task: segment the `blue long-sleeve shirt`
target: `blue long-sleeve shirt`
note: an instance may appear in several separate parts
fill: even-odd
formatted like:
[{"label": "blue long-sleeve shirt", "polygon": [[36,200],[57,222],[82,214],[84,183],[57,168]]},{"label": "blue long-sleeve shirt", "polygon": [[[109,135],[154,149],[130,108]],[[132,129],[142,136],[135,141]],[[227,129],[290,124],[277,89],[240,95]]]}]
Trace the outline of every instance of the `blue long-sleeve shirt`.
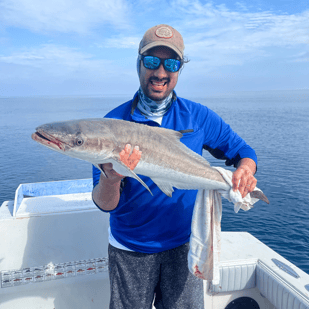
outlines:
[{"label": "blue long-sleeve shirt", "polygon": [[[110,225],[112,234],[117,241],[132,250],[140,252],[153,253],[175,248],[189,241],[191,230],[191,221],[197,190],[174,190],[172,198],[165,195],[148,177],[139,175],[152,192],[153,196],[136,180],[128,177],[123,182],[123,187],[118,206],[110,212]],[[236,165],[241,158],[252,158],[257,164],[257,158],[253,149],[241,138],[215,113],[203,105],[178,97],[163,117],[161,127],[184,132],[181,142],[201,156],[204,147],[217,158],[225,159],[228,165]],[[154,126],[160,126],[155,122],[144,117],[135,106],[137,93],[134,98],[111,111],[105,117],[142,123]],[[99,182],[100,172],[97,168],[93,166],[93,182],[94,186]]]}]

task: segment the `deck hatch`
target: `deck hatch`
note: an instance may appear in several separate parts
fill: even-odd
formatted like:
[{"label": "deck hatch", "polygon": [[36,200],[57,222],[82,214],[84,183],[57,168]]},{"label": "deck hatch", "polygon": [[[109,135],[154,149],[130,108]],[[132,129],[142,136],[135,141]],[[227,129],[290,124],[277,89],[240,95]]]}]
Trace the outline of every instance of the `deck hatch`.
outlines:
[{"label": "deck hatch", "polygon": [[307,285],[305,285],[305,288],[308,292],[309,290],[309,284]]},{"label": "deck hatch", "polygon": [[276,259],[272,259],[272,260],[275,264],[277,266],[282,270],[295,278],[300,278],[300,277],[291,267],[284,263]]}]

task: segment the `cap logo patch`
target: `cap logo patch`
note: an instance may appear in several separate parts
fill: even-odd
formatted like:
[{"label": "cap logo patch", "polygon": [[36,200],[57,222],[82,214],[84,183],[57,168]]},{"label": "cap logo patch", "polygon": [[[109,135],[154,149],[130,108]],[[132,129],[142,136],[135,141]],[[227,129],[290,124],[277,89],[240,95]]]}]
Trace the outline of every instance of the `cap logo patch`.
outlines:
[{"label": "cap logo patch", "polygon": [[173,35],[173,33],[171,29],[167,27],[163,26],[157,29],[155,33],[157,37],[162,38],[171,38]]}]

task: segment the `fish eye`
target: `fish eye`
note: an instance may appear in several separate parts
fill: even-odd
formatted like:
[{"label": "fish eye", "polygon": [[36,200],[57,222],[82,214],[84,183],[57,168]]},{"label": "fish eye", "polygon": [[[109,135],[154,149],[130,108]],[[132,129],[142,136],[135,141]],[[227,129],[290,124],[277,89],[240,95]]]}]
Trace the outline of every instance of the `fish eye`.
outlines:
[{"label": "fish eye", "polygon": [[77,146],[79,146],[83,145],[84,142],[82,138],[78,137],[76,140],[76,142],[75,142]]}]

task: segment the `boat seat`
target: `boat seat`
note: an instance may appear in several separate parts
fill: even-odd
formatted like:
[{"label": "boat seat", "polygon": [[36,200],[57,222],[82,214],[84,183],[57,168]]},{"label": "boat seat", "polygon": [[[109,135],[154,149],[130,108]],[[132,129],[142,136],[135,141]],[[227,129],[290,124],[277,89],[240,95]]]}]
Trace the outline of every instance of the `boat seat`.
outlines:
[{"label": "boat seat", "polygon": [[285,280],[277,274],[269,269],[266,268],[263,264],[258,262],[256,269],[256,285],[259,290],[263,296],[267,298],[276,308],[285,309],[308,309],[309,307],[308,297],[305,297],[301,292],[296,289]]},{"label": "boat seat", "polygon": [[248,263],[233,265],[223,265],[220,269],[220,284],[215,286],[210,285],[209,293],[213,294],[224,293],[256,288],[257,288],[263,296],[267,298],[277,309],[309,309],[308,297],[306,297],[276,273],[265,264],[259,260]]}]

